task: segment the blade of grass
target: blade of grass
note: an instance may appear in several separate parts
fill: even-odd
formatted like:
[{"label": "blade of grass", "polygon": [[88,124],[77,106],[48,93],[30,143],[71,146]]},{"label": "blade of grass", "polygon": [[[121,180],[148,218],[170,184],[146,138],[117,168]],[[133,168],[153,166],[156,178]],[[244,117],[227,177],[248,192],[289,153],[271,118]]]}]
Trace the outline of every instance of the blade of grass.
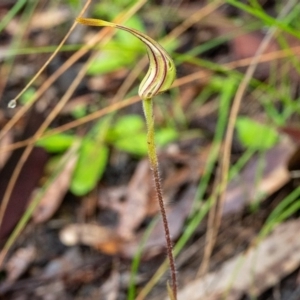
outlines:
[{"label": "blade of grass", "polygon": [[13,18],[23,7],[26,3],[28,1],[24,0],[18,0],[12,8],[6,14],[2,19],[0,22],[0,32],[4,29]]},{"label": "blade of grass", "polygon": [[[267,14],[262,10],[256,9],[258,8],[253,8],[239,1],[233,0],[226,0],[226,2],[258,18],[262,20],[267,25],[271,26],[275,26],[284,31],[300,39],[300,35],[298,31],[293,29],[288,25],[280,18],[276,19]],[[295,6],[296,2],[298,1],[293,1],[292,6]]]},{"label": "blade of grass", "polygon": [[[219,156],[221,143],[225,130],[231,103],[236,89],[237,83],[236,79],[230,77],[226,80],[221,92],[220,107],[219,111],[218,124],[215,136],[215,138],[219,147],[218,147],[215,159]],[[206,272],[208,267],[211,254],[217,235],[215,229],[214,224],[218,209],[217,197],[219,190],[219,186],[215,180],[214,189],[212,195],[214,204],[210,210],[208,218],[207,231],[205,241],[205,246],[203,259],[200,267],[198,273],[202,275]],[[218,178],[218,175],[215,177]]]},{"label": "blade of grass", "polygon": [[149,238],[152,231],[158,220],[158,218],[152,220],[150,224],[148,226],[143,236],[140,244],[133,259],[131,266],[129,285],[127,296],[127,300],[134,300],[136,296],[135,278],[138,271],[138,269],[141,259],[143,251],[145,244]]},{"label": "blade of grass", "polygon": [[259,235],[259,239],[262,239],[272,231],[276,225],[283,221],[298,210],[299,210],[300,202],[299,198],[297,202],[297,200],[300,196],[300,187],[297,187],[296,189],[292,191],[289,195],[284,198],[271,213],[265,222],[265,223]]}]

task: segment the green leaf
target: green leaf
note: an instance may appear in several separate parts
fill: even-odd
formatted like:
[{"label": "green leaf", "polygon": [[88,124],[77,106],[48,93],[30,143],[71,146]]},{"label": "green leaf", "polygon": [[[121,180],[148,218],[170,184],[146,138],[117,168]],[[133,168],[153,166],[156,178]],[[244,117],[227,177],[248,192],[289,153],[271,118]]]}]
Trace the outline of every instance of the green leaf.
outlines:
[{"label": "green leaf", "polygon": [[73,135],[61,133],[62,134],[57,134],[52,136],[46,137],[41,139],[36,142],[36,145],[43,148],[48,152],[53,153],[62,152],[66,150],[70,147],[77,137]]},{"label": "green leaf", "polygon": [[122,151],[124,151],[134,155],[141,156],[145,156],[147,153],[147,149],[145,128],[145,124],[144,120],[141,116],[137,115],[128,115],[121,117],[116,121],[114,126],[109,132],[108,136],[108,140],[117,148]]},{"label": "green leaf", "polygon": [[254,121],[249,118],[245,117],[239,117],[236,124],[237,133],[240,141],[244,147],[255,150],[266,150],[271,148],[277,143],[278,139],[278,132],[273,128],[259,123]]},{"label": "green leaf", "polygon": [[119,140],[127,139],[127,137],[131,137],[137,134],[144,133],[145,131],[145,123],[142,117],[138,115],[132,114],[133,115],[128,115],[121,117],[118,118],[115,123],[113,127],[109,129],[107,136],[107,142],[114,144]]},{"label": "green leaf", "polygon": [[164,146],[177,139],[178,137],[178,133],[174,128],[168,127],[169,128],[164,128],[157,130],[157,132],[155,136],[155,139],[158,146]]},{"label": "green leaf", "polygon": [[128,115],[118,118],[113,127],[110,131],[110,135],[109,140],[122,138],[126,136],[130,136],[133,134],[140,132],[145,129],[145,124],[144,120],[141,116],[134,114],[130,115]]},{"label": "green leaf", "polygon": [[87,74],[92,75],[98,75],[107,73],[112,72],[121,68],[129,65],[132,61],[132,56],[128,58],[128,54],[125,50],[121,52],[112,50],[113,51],[101,51],[101,52],[98,57],[94,60],[93,61],[88,68],[87,73]]},{"label": "green leaf", "polygon": [[102,119],[92,128],[88,134],[84,139],[81,145],[79,157],[72,179],[70,187],[71,192],[78,196],[84,195],[91,191],[96,185],[99,180],[102,176],[105,170],[107,163],[109,155],[109,149],[104,143],[111,118],[109,116]]},{"label": "green leaf", "polygon": [[114,142],[114,146],[120,150],[123,151],[127,152],[134,155],[143,156],[147,155],[147,141],[146,134],[144,133],[140,133],[130,136],[128,136],[118,139]]},{"label": "green leaf", "polygon": [[[114,125],[114,127],[110,129],[107,135],[107,140],[111,143],[118,149],[134,155],[141,156],[147,155],[147,145],[146,130],[145,125],[144,118],[139,115],[132,114],[134,115],[128,115],[118,118]],[[178,133],[175,129],[171,128],[166,128],[158,129],[155,138],[156,142],[158,146],[163,146],[178,138]]]},{"label": "green leaf", "polygon": [[80,152],[80,156],[74,172],[70,187],[72,193],[78,196],[82,196],[86,194],[92,190],[96,185],[98,181],[104,173],[106,165],[108,160],[109,150],[107,146],[103,145],[101,147],[97,147],[94,142],[88,141],[84,141],[81,147]]},{"label": "green leaf", "polygon": [[[147,138],[145,132],[136,132],[132,131],[127,133],[122,137],[120,137],[113,142],[114,146],[120,150],[127,152],[134,155],[141,156],[147,156]],[[170,128],[164,128],[158,130],[155,136],[155,140],[158,146],[163,146],[178,138],[178,133],[174,129]]]}]

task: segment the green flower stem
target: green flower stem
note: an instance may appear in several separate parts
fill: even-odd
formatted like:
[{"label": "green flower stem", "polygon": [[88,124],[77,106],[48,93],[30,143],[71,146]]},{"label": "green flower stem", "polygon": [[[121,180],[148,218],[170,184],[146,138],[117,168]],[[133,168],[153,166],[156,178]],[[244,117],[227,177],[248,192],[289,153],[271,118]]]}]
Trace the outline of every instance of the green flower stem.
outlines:
[{"label": "green flower stem", "polygon": [[176,270],[175,261],[172,248],[173,248],[171,238],[165,207],[162,192],[161,182],[160,180],[158,160],[156,151],[155,140],[154,122],[153,111],[153,102],[151,98],[143,99],[143,106],[147,127],[147,138],[148,154],[153,177],[161,214],[163,222],[167,246],[167,252],[169,261],[171,277],[172,281],[172,288],[174,299],[176,300],[177,294],[177,287]]},{"label": "green flower stem", "polygon": [[[148,130],[147,135],[148,153],[156,191],[162,217],[167,247],[167,252],[169,260],[172,283],[172,291],[173,295],[170,295],[171,300],[176,300],[177,296],[177,286],[175,262],[173,254],[172,245],[168,223],[162,193],[162,189],[160,181],[158,161],[156,152],[154,128],[153,107],[152,98],[156,95],[170,88],[176,76],[176,70],[175,65],[172,59],[163,47],[157,42],[145,34],[134,29],[126,26],[97,19],[85,18],[76,18],[77,22],[84,25],[95,26],[106,26],[120,29],[128,32],[135,36],[143,42],[147,48],[149,63],[148,71],[139,87],[139,95],[143,101],[143,106]],[[169,295],[170,291],[168,287]]]}]

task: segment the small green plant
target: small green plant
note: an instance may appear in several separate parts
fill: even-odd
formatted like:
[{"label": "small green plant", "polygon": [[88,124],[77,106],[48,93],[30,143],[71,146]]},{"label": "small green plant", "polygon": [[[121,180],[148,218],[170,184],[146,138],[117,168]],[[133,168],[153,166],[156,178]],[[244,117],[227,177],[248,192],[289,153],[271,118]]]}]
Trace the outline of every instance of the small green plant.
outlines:
[{"label": "small green plant", "polygon": [[259,123],[254,121],[249,118],[245,117],[239,117],[237,120],[236,127],[239,139],[243,146],[248,149],[259,150],[266,150],[272,148],[277,143],[278,139],[278,134],[274,128]]},{"label": "small green plant", "polygon": [[[75,141],[79,141],[81,145],[78,150],[78,160],[72,178],[70,185],[70,191],[77,196],[82,196],[94,189],[97,183],[101,178],[105,170],[109,156],[109,146],[128,153],[136,157],[147,156],[147,146],[146,137],[144,133],[145,125],[142,117],[138,115],[126,115],[117,118],[115,122],[110,122],[110,116],[105,117],[98,121],[83,137],[79,137],[74,133],[62,133],[40,139],[35,145],[44,148],[47,152],[61,156],[61,153],[71,148]],[[178,138],[178,132],[173,128],[169,127],[157,128],[156,140],[159,147],[163,146]]]},{"label": "small green plant", "polygon": [[173,61],[166,51],[162,47],[161,45],[146,35],[134,29],[125,26],[96,19],[81,18],[77,18],[77,22],[85,25],[94,26],[104,26],[116,28],[131,33],[143,42],[147,47],[149,62],[149,69],[139,88],[139,95],[143,101],[143,105],[147,128],[147,139],[148,153],[150,164],[154,179],[156,192],[159,204],[164,226],[170,268],[172,281],[172,295],[169,289],[170,298],[177,300],[177,283],[175,262],[172,249],[172,243],[164,203],[162,189],[160,181],[158,160],[156,152],[154,123],[153,110],[153,102],[152,98],[158,94],[169,89],[175,79],[176,73],[176,69]]}]

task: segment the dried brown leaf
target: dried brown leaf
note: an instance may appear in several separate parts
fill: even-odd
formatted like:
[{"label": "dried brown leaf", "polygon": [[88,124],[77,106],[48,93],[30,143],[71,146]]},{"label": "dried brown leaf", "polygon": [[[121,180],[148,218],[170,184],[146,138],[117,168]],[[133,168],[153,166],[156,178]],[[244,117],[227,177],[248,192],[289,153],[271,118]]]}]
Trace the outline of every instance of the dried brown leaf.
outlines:
[{"label": "dried brown leaf", "polygon": [[296,144],[300,144],[300,127],[299,127],[285,126],[287,127],[282,127],[278,129],[282,132],[283,132],[289,136]]},{"label": "dried brown leaf", "polygon": [[[171,236],[174,239],[176,239],[180,233],[182,229],[183,224],[190,212],[192,207],[197,188],[195,185],[190,185],[182,195],[180,199],[173,205],[168,207],[167,211],[167,215]],[[145,254],[144,258],[150,258],[159,253],[164,249],[165,245],[165,237],[163,227],[162,220],[160,219],[155,226],[150,235],[144,246],[144,250]],[[134,256],[143,238],[144,232],[138,234],[135,240],[123,244],[121,250],[122,255],[126,257],[130,258]]]},{"label": "dried brown leaf", "polygon": [[72,248],[68,250],[63,254],[63,255],[50,261],[46,266],[44,270],[42,276],[46,278],[49,278],[59,276],[73,271],[76,269],[80,268],[83,264],[83,259],[80,252],[77,248]]},{"label": "dried brown leaf", "polygon": [[67,154],[67,161],[63,167],[57,175],[53,179],[49,185],[46,189],[39,204],[36,209],[33,215],[33,221],[36,223],[41,223],[46,221],[50,219],[61,205],[63,198],[68,190],[72,176],[74,168],[76,164],[78,158],[78,154],[74,151]]},{"label": "dried brown leaf", "polygon": [[149,192],[152,185],[152,179],[150,176],[149,168],[149,164],[148,160],[142,160],[137,167],[133,176],[132,177],[128,187],[127,193],[123,208],[120,215],[119,222],[117,230],[119,235],[125,239],[131,239],[134,235],[134,231],[141,223],[144,219],[147,213],[147,204],[149,197]]},{"label": "dried brown leaf", "polygon": [[272,234],[260,243],[257,247],[252,249],[225,262],[218,271],[210,273],[202,278],[194,280],[181,290],[178,295],[178,299],[200,300],[198,299],[213,300],[223,299],[232,300],[236,300],[241,298],[244,293],[257,296],[268,288],[279,282],[281,278],[294,271],[300,264],[300,240],[294,237],[298,235],[300,228],[300,220],[293,220],[278,226]]},{"label": "dried brown leaf", "polygon": [[6,264],[5,267],[7,273],[7,277],[6,281],[11,283],[15,281],[26,271],[30,264],[34,261],[36,254],[36,248],[33,246],[26,246],[28,247],[21,248],[16,251]]},{"label": "dried brown leaf", "polygon": [[122,185],[123,186],[119,186],[104,188],[106,187],[101,187],[99,194],[99,205],[101,209],[108,209],[113,210],[119,213],[122,213],[123,209],[123,201],[126,197],[127,189],[127,187]]},{"label": "dried brown leaf", "polygon": [[112,300],[118,299],[120,284],[120,275],[118,271],[117,270],[113,270],[110,276],[106,281],[101,287],[100,291],[99,299],[103,299]]},{"label": "dried brown leaf", "polygon": [[[1,140],[0,138],[0,152],[2,147],[4,148],[8,146],[12,143],[13,140],[11,132],[7,133]],[[12,153],[7,151],[5,152],[0,153],[0,169],[2,168],[10,156],[11,154]]]},{"label": "dried brown leaf", "polygon": [[295,150],[295,146],[289,139],[283,139],[282,142],[266,152],[264,156],[264,167],[260,181],[257,183],[257,170],[259,170],[261,162],[261,158],[259,156],[255,156],[249,161],[236,179],[229,183],[226,193],[224,204],[223,214],[226,214],[240,211],[247,205],[258,200],[262,200],[276,191],[284,185],[290,178],[290,174],[287,168],[288,161],[290,157]]}]

